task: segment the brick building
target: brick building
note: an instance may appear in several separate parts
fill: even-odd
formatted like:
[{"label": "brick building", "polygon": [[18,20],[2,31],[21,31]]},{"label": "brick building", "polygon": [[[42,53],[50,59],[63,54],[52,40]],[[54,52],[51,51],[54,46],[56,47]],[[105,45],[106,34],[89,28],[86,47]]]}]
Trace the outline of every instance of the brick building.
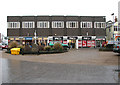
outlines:
[{"label": "brick building", "polygon": [[[27,42],[35,42],[35,38],[37,41],[37,43],[40,42],[44,41],[46,44],[47,46],[51,41],[56,40],[63,42],[61,43],[66,43],[67,45],[70,41],[71,42],[75,43],[75,47],[77,48],[82,47],[95,47],[100,46],[100,45],[104,40],[105,42],[106,34],[105,30],[106,26],[106,17],[104,16],[7,16],[7,25],[8,23],[7,31],[7,35],[9,38],[9,42],[15,40],[23,44],[24,44]],[[37,37],[36,39],[35,37],[35,32]]]}]

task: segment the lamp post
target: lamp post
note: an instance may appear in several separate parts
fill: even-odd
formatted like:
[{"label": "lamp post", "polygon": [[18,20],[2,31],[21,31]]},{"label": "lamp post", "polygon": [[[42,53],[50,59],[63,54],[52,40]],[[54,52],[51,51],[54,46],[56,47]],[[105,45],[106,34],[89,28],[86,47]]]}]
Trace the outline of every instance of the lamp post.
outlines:
[{"label": "lamp post", "polygon": [[114,43],[114,13],[112,13],[111,16],[113,16],[113,24],[112,22],[113,30],[113,45]]},{"label": "lamp post", "polygon": [[35,37],[35,45],[36,43],[36,29],[34,35],[35,35],[34,39]]}]

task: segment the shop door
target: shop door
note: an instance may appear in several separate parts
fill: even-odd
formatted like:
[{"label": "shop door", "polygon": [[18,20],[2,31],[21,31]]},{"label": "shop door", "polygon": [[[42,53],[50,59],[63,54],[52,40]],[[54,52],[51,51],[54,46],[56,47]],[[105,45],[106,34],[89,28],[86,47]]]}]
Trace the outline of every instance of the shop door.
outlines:
[{"label": "shop door", "polygon": [[82,47],[82,40],[78,40],[78,47]]},{"label": "shop door", "polygon": [[76,40],[72,40],[72,48],[75,48],[76,46]]},{"label": "shop door", "polygon": [[92,46],[91,41],[92,40],[88,40],[87,43],[87,47],[91,47]]},{"label": "shop door", "polygon": [[92,40],[92,47],[95,47],[96,46],[95,41],[96,40]]},{"label": "shop door", "polygon": [[86,47],[87,46],[87,42],[88,41],[84,40],[82,42],[82,47]]}]

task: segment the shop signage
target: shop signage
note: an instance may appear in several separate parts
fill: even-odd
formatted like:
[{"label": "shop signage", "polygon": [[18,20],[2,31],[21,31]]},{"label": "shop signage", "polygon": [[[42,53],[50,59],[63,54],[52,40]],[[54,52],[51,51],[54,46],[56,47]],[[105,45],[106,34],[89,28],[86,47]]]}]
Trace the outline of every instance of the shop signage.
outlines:
[{"label": "shop signage", "polygon": [[82,40],[78,40],[78,47],[82,47]]},{"label": "shop signage", "polygon": [[91,37],[82,37],[82,40],[91,40]]},{"label": "shop signage", "polygon": [[105,38],[96,38],[96,40],[105,40]]},{"label": "shop signage", "polygon": [[63,37],[53,37],[53,40],[63,40]]},{"label": "shop signage", "polygon": [[92,46],[92,42],[93,41],[89,40],[87,42],[87,47],[91,47]]},{"label": "shop signage", "polygon": [[32,40],[32,37],[25,37],[25,40]]},{"label": "shop signage", "polygon": [[85,47],[87,46],[87,41],[85,40],[82,41],[82,46]]},{"label": "shop signage", "polygon": [[69,40],[73,40],[78,39],[78,37],[68,37]]}]

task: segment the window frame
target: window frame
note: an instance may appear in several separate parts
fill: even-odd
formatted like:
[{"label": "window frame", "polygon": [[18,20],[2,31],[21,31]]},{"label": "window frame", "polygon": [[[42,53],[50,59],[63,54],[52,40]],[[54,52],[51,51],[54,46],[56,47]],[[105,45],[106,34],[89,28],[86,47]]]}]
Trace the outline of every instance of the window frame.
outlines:
[{"label": "window frame", "polygon": [[[64,21],[52,21],[52,28],[64,28]],[[61,26],[58,25],[62,24],[61,25]]]},{"label": "window frame", "polygon": [[[49,28],[50,27],[49,24],[51,22],[47,21],[37,21],[37,28]],[[46,23],[46,27],[45,25]]]},{"label": "window frame", "polygon": [[35,22],[33,21],[23,21],[22,24],[22,28],[35,28]]},{"label": "window frame", "polygon": [[[94,28],[106,28],[106,23],[105,22],[94,22]],[[104,26],[102,24],[104,24]],[[100,26],[97,26],[100,25]],[[105,26],[105,27],[104,27]]]},{"label": "window frame", "polygon": [[20,28],[20,22],[7,22],[7,28]]},{"label": "window frame", "polygon": [[118,27],[116,26],[114,26],[114,31],[118,31]]},{"label": "window frame", "polygon": [[92,28],[92,22],[88,21],[84,21],[80,22],[81,24],[81,28]]},{"label": "window frame", "polygon": [[[66,21],[66,28],[78,28],[78,21]],[[72,26],[74,22],[75,26],[76,27],[71,27],[71,24]]]}]

